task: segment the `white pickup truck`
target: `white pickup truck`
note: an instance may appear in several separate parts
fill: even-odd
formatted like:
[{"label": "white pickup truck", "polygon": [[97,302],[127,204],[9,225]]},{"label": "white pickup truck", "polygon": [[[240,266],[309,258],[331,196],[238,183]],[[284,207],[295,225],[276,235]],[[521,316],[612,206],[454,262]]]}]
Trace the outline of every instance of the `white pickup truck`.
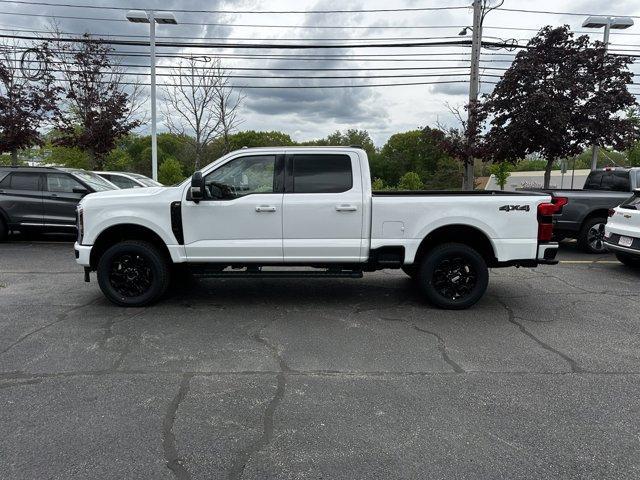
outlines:
[{"label": "white pickup truck", "polygon": [[91,271],[96,271],[100,288],[108,299],[121,306],[142,306],[156,301],[166,292],[173,270],[186,267],[201,276],[216,277],[362,277],[363,272],[400,267],[419,284],[429,302],[443,308],[460,309],[476,304],[487,288],[489,267],[528,266],[556,263],[557,243],[551,242],[553,214],[558,210],[548,194],[482,191],[464,192],[432,191],[372,191],[367,153],[357,147],[239,149],[215,161],[178,186],[109,191],[87,195],[78,205],[78,238],[74,248],[77,262],[85,268],[85,281],[89,281]]}]

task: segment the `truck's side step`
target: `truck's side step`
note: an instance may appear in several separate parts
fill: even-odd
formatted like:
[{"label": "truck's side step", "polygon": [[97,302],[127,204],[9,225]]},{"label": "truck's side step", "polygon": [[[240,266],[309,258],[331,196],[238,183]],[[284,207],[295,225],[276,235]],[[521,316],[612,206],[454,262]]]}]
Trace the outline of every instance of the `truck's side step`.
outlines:
[{"label": "truck's side step", "polygon": [[263,278],[362,278],[364,273],[360,270],[284,270],[280,271],[276,270],[263,270],[259,268],[251,268],[238,271],[232,270],[226,270],[218,271],[211,269],[201,268],[193,269],[192,272],[195,277],[202,278],[254,278],[258,277]]}]

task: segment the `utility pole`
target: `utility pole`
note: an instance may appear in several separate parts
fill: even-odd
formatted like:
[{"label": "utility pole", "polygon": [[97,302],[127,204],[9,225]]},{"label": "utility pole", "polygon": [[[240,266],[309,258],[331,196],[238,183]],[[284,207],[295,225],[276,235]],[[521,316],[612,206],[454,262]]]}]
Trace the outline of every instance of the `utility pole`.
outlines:
[{"label": "utility pole", "polygon": [[[478,119],[478,114],[477,109],[479,89],[479,63],[481,47],[482,33],[482,4],[483,0],[473,0],[473,16],[472,39],[471,62],[467,130],[467,143],[470,148],[475,144]],[[475,188],[474,167],[474,159],[471,153],[465,160],[463,176],[463,190],[472,190]]]}]

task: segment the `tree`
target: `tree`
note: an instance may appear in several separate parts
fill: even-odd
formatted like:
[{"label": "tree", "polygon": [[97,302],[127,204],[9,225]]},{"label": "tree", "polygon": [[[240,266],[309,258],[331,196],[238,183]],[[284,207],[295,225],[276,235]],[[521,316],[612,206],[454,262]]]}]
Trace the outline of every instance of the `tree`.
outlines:
[{"label": "tree", "polygon": [[170,157],[160,164],[158,171],[158,177],[159,181],[165,185],[173,185],[182,181],[185,177],[182,171],[180,163],[174,158]]},{"label": "tree", "polygon": [[544,186],[548,187],[553,164],[557,159],[578,155],[589,145],[595,143],[601,146],[610,145],[617,149],[627,148],[637,134],[637,127],[628,119],[617,115],[620,111],[635,104],[634,97],[627,91],[627,85],[632,83],[632,75],[628,68],[632,58],[607,54],[603,44],[599,42],[591,45],[587,36],[574,37],[567,26],[556,28],[547,26],[540,31],[517,56],[490,95],[486,97],[481,107],[482,116],[490,118],[490,129],[485,137],[484,146],[487,155],[495,160],[513,162],[535,152],[546,160]]},{"label": "tree", "polygon": [[91,169],[102,169],[107,155],[116,145],[117,141],[139,125],[140,121],[134,118],[137,107],[136,103],[140,90],[136,87],[126,93],[122,70],[110,59],[111,49],[99,41],[86,35],[79,41],[75,43],[58,42],[63,71],[65,107],[59,111],[56,117],[56,143],[63,146],[80,148],[89,154]]},{"label": "tree", "polygon": [[378,178],[374,178],[372,181],[372,190],[375,191],[379,191],[386,190],[387,188],[385,183],[383,179]]},{"label": "tree", "polygon": [[383,179],[387,184],[396,185],[404,174],[410,171],[417,173],[422,183],[427,183],[436,171],[440,160],[449,157],[442,147],[444,134],[441,130],[426,127],[422,129],[399,133],[392,135],[380,151],[379,155],[371,161],[372,175]]},{"label": "tree", "polygon": [[361,146],[365,151],[370,159],[376,156],[377,150],[367,130],[349,129],[343,132],[338,130],[322,139],[300,143],[303,145],[328,146]]},{"label": "tree", "polygon": [[400,179],[398,186],[398,190],[419,190],[423,188],[423,184],[418,174],[414,172],[406,172]]},{"label": "tree", "polygon": [[26,53],[37,55],[38,72],[23,69],[22,57],[18,60],[19,52],[18,46],[6,44],[1,46],[0,63],[0,152],[11,152],[11,165],[18,165],[17,154],[19,150],[35,145],[42,145],[43,141],[39,132],[45,122],[50,119],[55,112],[59,89],[55,83],[55,78],[47,67],[51,59],[51,51],[48,43],[44,42]]},{"label": "tree", "polygon": [[504,162],[499,162],[491,165],[490,169],[491,173],[495,176],[496,182],[500,187],[501,190],[504,190],[504,188],[510,175],[511,167],[510,163]]},{"label": "tree", "polygon": [[229,84],[229,74],[222,68],[220,59],[214,59],[212,67],[201,66],[197,57],[189,57],[185,60],[181,60],[178,66],[171,70],[175,83],[164,88],[165,109],[164,114],[166,125],[171,133],[191,137],[194,150],[194,170],[198,170],[208,145],[218,137],[221,137],[224,153],[229,152],[229,136],[239,123],[237,115],[243,96]]},{"label": "tree", "polygon": [[287,133],[275,131],[257,131],[249,130],[235,133],[229,136],[226,145],[221,137],[211,142],[207,150],[208,158],[212,161],[231,151],[246,147],[250,148],[257,147],[282,146],[292,146],[296,144]]}]

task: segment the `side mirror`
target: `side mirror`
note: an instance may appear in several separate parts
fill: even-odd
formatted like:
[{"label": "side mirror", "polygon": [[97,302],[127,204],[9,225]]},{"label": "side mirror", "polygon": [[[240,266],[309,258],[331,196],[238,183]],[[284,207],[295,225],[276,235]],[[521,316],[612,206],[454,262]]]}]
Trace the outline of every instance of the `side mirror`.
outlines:
[{"label": "side mirror", "polygon": [[193,174],[191,181],[190,194],[190,199],[196,203],[197,203],[204,198],[205,188],[204,180],[202,172],[198,171]]},{"label": "side mirror", "polygon": [[72,189],[72,191],[73,193],[85,195],[89,193],[89,192],[86,188],[80,187],[76,187]]}]

